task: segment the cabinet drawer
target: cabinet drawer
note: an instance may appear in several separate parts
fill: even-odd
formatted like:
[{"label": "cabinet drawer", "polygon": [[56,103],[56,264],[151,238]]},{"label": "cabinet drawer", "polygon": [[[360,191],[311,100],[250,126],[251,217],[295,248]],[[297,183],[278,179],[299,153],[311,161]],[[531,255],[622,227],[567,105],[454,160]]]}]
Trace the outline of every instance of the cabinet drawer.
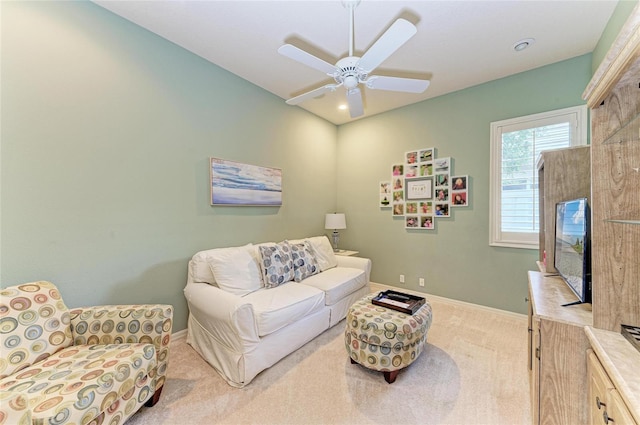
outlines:
[{"label": "cabinet drawer", "polygon": [[587,364],[587,368],[589,379],[589,403],[590,423],[593,425],[637,425],[633,418],[624,401],[610,379],[593,350],[588,350]]}]

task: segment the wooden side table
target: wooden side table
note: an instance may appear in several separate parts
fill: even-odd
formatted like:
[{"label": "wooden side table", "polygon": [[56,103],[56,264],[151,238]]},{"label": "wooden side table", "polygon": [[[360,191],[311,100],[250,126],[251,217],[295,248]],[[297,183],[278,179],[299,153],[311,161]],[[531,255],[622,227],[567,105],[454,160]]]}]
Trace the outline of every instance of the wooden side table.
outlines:
[{"label": "wooden side table", "polygon": [[358,252],[360,251],[344,250],[337,250],[339,251],[334,251],[335,256],[336,255],[347,256],[355,256],[360,253]]}]

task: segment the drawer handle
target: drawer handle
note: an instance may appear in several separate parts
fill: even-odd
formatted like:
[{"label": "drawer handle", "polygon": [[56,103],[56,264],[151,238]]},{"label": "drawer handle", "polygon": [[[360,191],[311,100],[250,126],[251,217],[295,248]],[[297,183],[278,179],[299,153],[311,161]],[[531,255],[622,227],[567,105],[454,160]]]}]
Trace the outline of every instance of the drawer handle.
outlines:
[{"label": "drawer handle", "polygon": [[608,424],[610,422],[616,422],[611,418],[610,418],[605,410],[603,413],[603,420],[605,424]]},{"label": "drawer handle", "polygon": [[606,406],[606,404],[600,401],[599,397],[597,395],[596,398],[596,404],[599,411],[603,406]]}]

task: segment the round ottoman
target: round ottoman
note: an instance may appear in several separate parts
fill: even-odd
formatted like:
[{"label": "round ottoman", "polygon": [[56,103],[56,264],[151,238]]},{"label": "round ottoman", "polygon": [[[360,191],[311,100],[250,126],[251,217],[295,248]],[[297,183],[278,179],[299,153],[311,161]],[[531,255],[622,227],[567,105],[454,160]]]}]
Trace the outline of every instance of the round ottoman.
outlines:
[{"label": "round ottoman", "polygon": [[393,383],[399,371],[414,362],[423,350],[427,337],[427,333],[432,322],[432,309],[428,301],[413,315],[408,314],[372,304],[371,300],[377,294],[370,294],[353,304],[350,308],[346,317],[345,346],[350,357],[352,363],[357,363],[370,369],[383,372],[385,380],[389,383]]}]

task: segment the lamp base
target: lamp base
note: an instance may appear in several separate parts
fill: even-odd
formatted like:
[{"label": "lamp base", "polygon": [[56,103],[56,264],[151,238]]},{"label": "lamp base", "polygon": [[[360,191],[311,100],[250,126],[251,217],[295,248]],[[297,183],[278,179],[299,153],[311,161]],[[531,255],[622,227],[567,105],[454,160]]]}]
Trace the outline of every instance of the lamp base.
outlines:
[{"label": "lamp base", "polygon": [[335,252],[339,252],[340,250],[338,249],[339,233],[337,230],[334,230],[332,234],[333,244],[333,251]]}]

